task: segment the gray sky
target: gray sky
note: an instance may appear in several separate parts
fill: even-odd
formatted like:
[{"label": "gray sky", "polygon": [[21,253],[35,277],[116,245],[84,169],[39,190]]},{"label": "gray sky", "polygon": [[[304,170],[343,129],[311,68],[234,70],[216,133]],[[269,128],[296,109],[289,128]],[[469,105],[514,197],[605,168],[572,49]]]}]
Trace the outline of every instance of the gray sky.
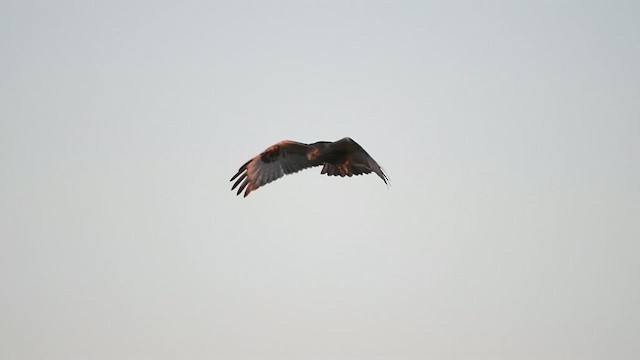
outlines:
[{"label": "gray sky", "polygon": [[[492,2],[364,1],[309,2],[7,1],[1,6],[0,51],[0,355],[1,359],[395,359],[640,359],[640,160],[640,22],[640,5],[633,1],[496,1]],[[375,175],[344,180],[319,175],[319,167],[282,179],[243,198],[233,196],[228,180],[242,163],[275,142],[286,139],[308,142],[346,137],[353,137],[385,168],[393,184],[389,191]]]}]

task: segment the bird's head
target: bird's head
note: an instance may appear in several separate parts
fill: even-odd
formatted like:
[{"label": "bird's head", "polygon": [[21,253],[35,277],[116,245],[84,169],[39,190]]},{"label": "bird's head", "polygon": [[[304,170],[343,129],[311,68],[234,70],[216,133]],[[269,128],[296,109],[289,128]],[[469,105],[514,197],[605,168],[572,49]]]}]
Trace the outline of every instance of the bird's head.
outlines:
[{"label": "bird's head", "polygon": [[307,151],[306,156],[309,161],[315,160],[320,156],[323,154],[323,153],[328,147],[330,143],[328,142],[315,142],[317,143],[310,144],[310,148]]}]

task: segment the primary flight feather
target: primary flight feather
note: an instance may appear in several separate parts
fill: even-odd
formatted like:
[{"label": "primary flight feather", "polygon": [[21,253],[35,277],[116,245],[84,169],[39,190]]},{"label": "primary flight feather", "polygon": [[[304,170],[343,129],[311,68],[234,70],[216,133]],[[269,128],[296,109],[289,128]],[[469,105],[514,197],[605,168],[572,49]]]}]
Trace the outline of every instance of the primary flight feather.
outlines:
[{"label": "primary flight feather", "polygon": [[251,192],[286,175],[297,172],[303,169],[323,165],[321,173],[331,176],[348,176],[375,173],[388,185],[390,180],[374,159],[358,144],[350,138],[346,138],[333,142],[322,141],[311,144],[306,144],[288,140],[282,141],[270,147],[241,166],[236,174],[232,177],[230,181],[237,179],[231,189],[238,187],[237,196],[244,190],[244,197],[248,196]]}]

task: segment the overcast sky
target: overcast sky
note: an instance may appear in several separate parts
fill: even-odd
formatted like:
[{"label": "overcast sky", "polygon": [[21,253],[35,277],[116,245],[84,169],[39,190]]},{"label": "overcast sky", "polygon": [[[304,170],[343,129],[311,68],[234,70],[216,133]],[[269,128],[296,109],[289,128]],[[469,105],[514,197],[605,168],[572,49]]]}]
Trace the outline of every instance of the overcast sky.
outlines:
[{"label": "overcast sky", "polygon": [[[124,1],[9,1],[0,5],[0,357],[4,359],[98,360],[213,359],[401,360],[406,359],[639,359],[640,351],[640,4],[636,1]],[[243,198],[230,191],[229,178],[250,158],[282,139],[310,142],[347,137],[355,139],[384,167],[392,182],[389,190],[376,175],[344,179],[319,175],[320,167],[285,177]]]}]

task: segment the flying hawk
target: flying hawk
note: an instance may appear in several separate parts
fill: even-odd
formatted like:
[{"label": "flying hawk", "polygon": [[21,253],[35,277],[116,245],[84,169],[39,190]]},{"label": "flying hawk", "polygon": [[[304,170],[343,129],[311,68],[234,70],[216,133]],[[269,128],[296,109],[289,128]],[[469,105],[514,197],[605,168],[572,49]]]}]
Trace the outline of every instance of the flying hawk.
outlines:
[{"label": "flying hawk", "polygon": [[241,166],[238,171],[230,180],[237,179],[233,186],[232,190],[239,186],[236,196],[246,189],[244,197],[248,196],[251,192],[286,175],[294,173],[306,168],[323,165],[321,173],[331,176],[348,176],[375,173],[389,186],[389,179],[382,169],[372,157],[358,144],[350,138],[346,137],[340,140],[333,142],[322,141],[310,144],[306,144],[288,140],[282,141],[270,147]]}]

